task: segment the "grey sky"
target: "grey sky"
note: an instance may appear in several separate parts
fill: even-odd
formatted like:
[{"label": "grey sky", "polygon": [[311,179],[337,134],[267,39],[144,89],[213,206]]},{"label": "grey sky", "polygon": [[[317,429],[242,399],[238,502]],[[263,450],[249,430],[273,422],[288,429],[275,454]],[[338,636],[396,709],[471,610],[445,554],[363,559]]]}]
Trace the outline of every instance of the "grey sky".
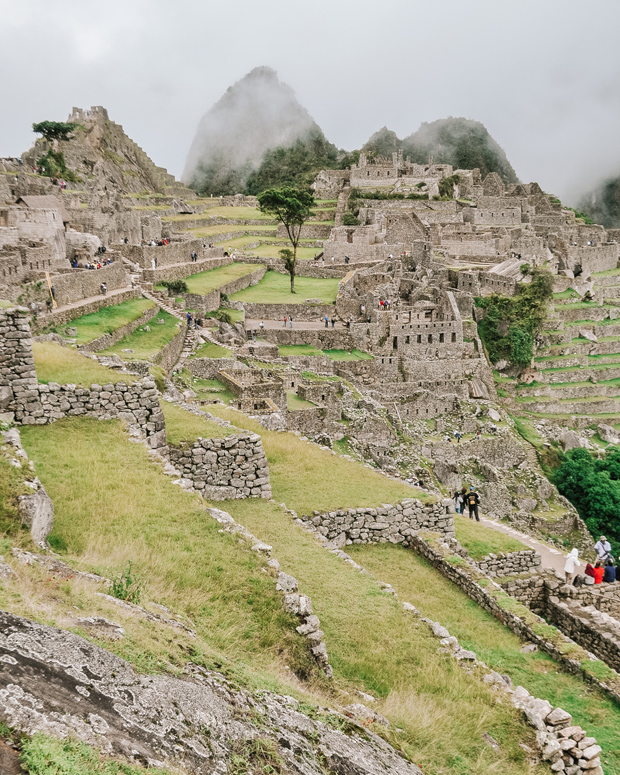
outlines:
[{"label": "grey sky", "polygon": [[481,120],[504,149],[522,181],[534,180],[567,200],[606,176],[620,173],[620,3],[616,0],[425,0],[384,0],[378,3],[361,0],[236,0],[233,4],[205,0],[0,0],[0,155],[18,155],[32,143],[31,123],[44,119],[65,120],[73,105],[84,107],[100,104],[155,161],[179,177],[200,117],[231,84],[257,65],[270,65],[289,84],[332,142],[347,149],[358,147],[383,124],[405,137],[423,122],[452,115]]}]

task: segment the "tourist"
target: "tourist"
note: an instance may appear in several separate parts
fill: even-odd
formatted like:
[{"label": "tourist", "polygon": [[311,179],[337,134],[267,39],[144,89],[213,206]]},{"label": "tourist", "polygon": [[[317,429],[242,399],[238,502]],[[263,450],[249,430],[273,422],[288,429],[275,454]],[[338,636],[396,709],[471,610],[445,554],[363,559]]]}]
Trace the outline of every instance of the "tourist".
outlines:
[{"label": "tourist", "polygon": [[324,320],[325,324],[325,328],[329,328],[329,319],[327,315],[325,315]]},{"label": "tourist", "polygon": [[365,305],[361,305],[361,315],[364,316],[365,312]]},{"label": "tourist", "polygon": [[289,323],[291,330],[293,326],[293,319],[290,315],[289,318]]},{"label": "tourist", "polygon": [[128,244],[129,241],[127,237],[125,237],[124,240],[124,244]]},{"label": "tourist", "polygon": [[335,261],[335,257],[333,255],[331,258],[331,262],[333,265]]},{"label": "tourist", "polygon": [[105,282],[102,282],[100,286],[101,291],[102,295],[106,295],[107,291],[107,286]]},{"label": "tourist", "polygon": [[474,486],[470,486],[470,491],[467,493],[466,502],[469,512],[469,518],[473,519],[472,513],[473,515],[474,513],[476,521],[480,522],[479,515],[479,509],[480,499],[479,495],[475,489]]},{"label": "tourist", "polygon": [[322,257],[322,263],[324,267],[325,264],[325,258],[324,253]]},{"label": "tourist", "polygon": [[349,256],[345,256],[345,264],[347,264],[348,265],[350,260]]},{"label": "tourist", "polygon": [[589,563],[587,563],[584,573],[585,574],[584,585],[594,585],[595,581],[594,567]]},{"label": "tourist", "polygon": [[594,567],[594,581],[595,585],[601,584],[603,580],[604,576],[604,568],[601,562],[597,561]]},{"label": "tourist", "polygon": [[611,546],[604,535],[601,535],[598,542],[595,545],[595,549],[597,553],[597,559],[602,562],[606,562],[611,556]]},{"label": "tourist", "polygon": [[190,313],[188,312],[186,312],[186,321],[189,328],[191,325],[192,317]]},{"label": "tourist", "polygon": [[50,313],[51,313],[52,309],[52,302],[51,298],[48,297],[46,300],[46,304],[47,312]]},{"label": "tourist", "polygon": [[455,508],[456,513],[461,514],[463,513],[463,507],[464,503],[463,498],[461,492],[456,491],[453,497]]},{"label": "tourist", "polygon": [[331,320],[331,324],[332,330],[335,326],[336,320],[332,316]]},{"label": "tourist", "polygon": [[581,564],[578,558],[578,548],[573,548],[567,557],[564,568],[566,584],[570,584],[572,582],[573,576],[576,567],[580,567]]},{"label": "tourist", "polygon": [[53,285],[51,285],[51,295],[54,300],[55,300],[55,286]]},{"label": "tourist", "polygon": [[287,328],[286,327],[287,323],[287,319],[288,319],[286,315],[285,314],[283,321],[284,321],[283,323],[283,327]]},{"label": "tourist", "polygon": [[454,436],[457,440],[457,443],[460,443],[462,436],[459,430],[457,428],[454,432]]},{"label": "tourist", "polygon": [[606,583],[614,583],[616,580],[616,570],[611,559],[609,559],[604,569],[604,574],[603,581]]},{"label": "tourist", "polygon": [[261,333],[261,335],[263,331],[265,326],[263,321],[261,321],[259,325],[259,328]]}]

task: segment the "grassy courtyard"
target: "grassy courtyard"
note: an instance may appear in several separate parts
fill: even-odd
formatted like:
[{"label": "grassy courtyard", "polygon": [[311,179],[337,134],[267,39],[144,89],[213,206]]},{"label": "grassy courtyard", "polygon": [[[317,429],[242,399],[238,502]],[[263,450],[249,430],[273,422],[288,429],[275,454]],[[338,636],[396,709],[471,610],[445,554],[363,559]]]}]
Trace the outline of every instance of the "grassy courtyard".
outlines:
[{"label": "grassy courtyard", "polygon": [[277,304],[303,304],[306,298],[319,298],[323,304],[334,304],[337,296],[339,279],[327,279],[300,277],[295,277],[295,294],[291,294],[290,287],[290,278],[288,274],[282,274],[268,270],[262,280],[256,285],[245,289],[234,294],[231,299],[236,301]]},{"label": "grassy courtyard", "polygon": [[[253,264],[233,263],[226,266],[223,266],[190,276],[184,279],[191,294],[205,295],[218,288],[228,283],[253,272],[260,268]],[[158,286],[158,289],[163,289],[163,286]]]}]

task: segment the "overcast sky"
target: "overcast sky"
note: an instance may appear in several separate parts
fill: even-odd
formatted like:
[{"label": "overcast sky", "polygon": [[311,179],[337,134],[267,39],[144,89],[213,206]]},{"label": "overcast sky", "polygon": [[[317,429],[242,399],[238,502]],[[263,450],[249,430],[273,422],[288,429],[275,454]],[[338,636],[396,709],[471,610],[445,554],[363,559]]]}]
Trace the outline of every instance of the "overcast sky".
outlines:
[{"label": "overcast sky", "polygon": [[417,129],[421,122],[453,115],[480,120],[503,147],[522,181],[535,180],[567,201],[606,176],[620,174],[620,2],[613,0],[385,0],[379,3],[366,0],[236,0],[230,3],[199,0],[0,0],[0,155],[19,155],[32,144],[31,123],[42,120],[65,120],[73,106],[101,105],[156,162],[179,177],[200,117],[228,87],[255,66],[270,65],[289,84],[331,141],[347,150],[361,146],[372,132],[386,125],[402,137]]}]

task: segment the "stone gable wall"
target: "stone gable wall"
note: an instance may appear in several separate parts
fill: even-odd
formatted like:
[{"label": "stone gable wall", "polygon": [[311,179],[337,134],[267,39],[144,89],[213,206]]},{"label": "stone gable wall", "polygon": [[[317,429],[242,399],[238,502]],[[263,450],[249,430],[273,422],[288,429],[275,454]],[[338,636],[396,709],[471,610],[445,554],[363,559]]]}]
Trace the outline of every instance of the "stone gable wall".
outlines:
[{"label": "stone gable wall", "polygon": [[191,481],[192,485],[208,500],[222,500],[238,498],[257,497],[268,499],[272,497],[267,460],[259,434],[240,434],[221,439],[199,439],[191,445],[181,447],[169,446],[169,457],[172,464],[180,471],[183,478]]},{"label": "stone gable wall", "polygon": [[408,546],[419,529],[428,529],[454,538],[453,502],[449,499],[439,504],[425,505],[420,501],[413,499],[404,499],[401,503],[374,508],[345,509],[324,513],[313,512],[312,516],[302,516],[303,520],[311,522],[318,531],[340,548],[352,544],[383,543],[389,542]]}]

